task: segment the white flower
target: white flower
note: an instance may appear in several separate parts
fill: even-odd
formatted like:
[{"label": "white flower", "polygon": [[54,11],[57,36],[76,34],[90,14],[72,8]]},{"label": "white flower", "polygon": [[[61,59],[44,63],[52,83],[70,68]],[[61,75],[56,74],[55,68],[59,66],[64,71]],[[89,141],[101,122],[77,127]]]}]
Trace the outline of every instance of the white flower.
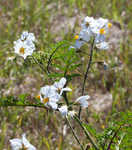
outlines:
[{"label": "white flower", "polygon": [[63,117],[66,117],[68,112],[68,108],[65,104],[64,106],[62,106],[59,108],[58,109]]},{"label": "white flower", "polygon": [[66,82],[66,78],[62,77],[64,78],[61,78],[59,82],[55,82],[53,85],[56,89],[57,93],[58,92],[61,96],[64,91],[70,92],[68,91],[73,91],[71,89],[67,87],[66,88],[62,88],[65,86]]},{"label": "white flower", "polygon": [[[106,41],[105,40],[105,33],[98,33],[95,37],[95,43],[98,43]],[[103,30],[105,29],[100,29]],[[102,32],[103,32],[103,31],[102,30]],[[104,32],[105,32],[105,31],[104,30]]]},{"label": "white flower", "polygon": [[72,48],[78,49],[82,48],[81,47],[85,42],[79,39],[77,40],[76,41],[73,47]]},{"label": "white flower", "polygon": [[64,78],[61,78],[59,82],[55,82],[54,85],[56,88],[62,89],[66,83],[66,78],[62,77]]},{"label": "white flower", "polygon": [[31,144],[29,142],[26,138],[26,136],[27,135],[23,134],[21,139],[15,138],[16,139],[11,139],[10,142],[12,150],[22,150],[20,149],[29,150],[36,150],[36,148]]},{"label": "white flower", "polygon": [[105,37],[108,32],[109,26],[113,25],[109,23],[108,24],[108,20],[103,18],[98,18],[100,19],[97,19],[95,24],[91,29],[95,37],[95,43],[105,42],[103,41],[105,41]]},{"label": "white flower", "polygon": [[83,23],[81,25],[82,28],[74,46],[74,48],[79,49],[80,49],[82,45],[86,42],[89,42],[92,36],[94,39],[95,46],[96,44],[100,44],[101,45],[97,45],[97,47],[102,47],[99,49],[106,49],[109,47],[105,44],[107,43],[103,43],[101,42],[105,42],[106,34],[108,33],[108,29],[111,28],[112,24],[108,22],[108,19],[101,18],[97,19],[92,18],[94,17],[87,17],[89,16],[85,17]]},{"label": "white flower", "polygon": [[89,29],[89,27],[95,23],[95,19],[93,17],[89,17],[87,15],[84,19],[83,23],[81,25],[82,29]]},{"label": "white flower", "polygon": [[22,56],[25,60],[27,56],[32,55],[32,54],[35,49],[35,47],[33,43],[30,43],[29,45],[29,41],[21,41],[20,39],[16,41],[15,40],[14,45],[15,53],[20,54],[18,55]]},{"label": "white flower", "polygon": [[84,96],[82,96],[77,99],[76,102],[79,102],[81,106],[81,107],[85,108],[88,107],[88,101],[87,100],[91,97],[88,95]]},{"label": "white flower", "polygon": [[25,59],[27,58],[25,57],[32,55],[33,51],[35,50],[35,46],[34,41],[35,43],[35,37],[33,33],[29,33],[26,31],[24,31],[21,36],[21,38],[16,41],[14,41],[14,45],[15,53],[19,54],[21,56]]},{"label": "white flower", "polygon": [[75,115],[77,113],[73,110],[68,112],[68,116],[72,117],[72,119]]},{"label": "white flower", "polygon": [[100,30],[103,29],[104,30],[103,33],[107,33],[106,32],[108,28],[107,29],[108,20],[107,19],[99,18],[100,19],[96,19],[92,25],[90,26],[91,30],[93,33],[93,35],[100,34]]},{"label": "white flower", "polygon": [[56,92],[56,88],[53,86],[47,86],[49,85],[46,86],[41,88],[40,91],[40,98],[41,102],[45,104],[45,106],[49,106],[53,109],[56,110],[58,106],[57,102],[60,100],[61,96]]},{"label": "white flower", "polygon": [[33,42],[35,42],[36,38],[35,40],[35,37],[33,33],[29,33],[28,31],[23,31],[21,35],[21,38],[19,39],[24,40],[29,40]]},{"label": "white flower", "polygon": [[82,30],[81,30],[79,35],[79,39],[85,42],[88,42],[90,39],[92,35],[90,30],[84,29]]},{"label": "white flower", "polygon": [[103,42],[96,44],[96,47],[99,49],[105,50],[109,49],[109,46],[107,42]]},{"label": "white flower", "polygon": [[23,31],[21,35],[21,39],[20,37],[21,40],[26,40],[28,36],[29,32],[28,34],[28,31]]},{"label": "white flower", "polygon": [[99,28],[101,28],[105,27],[108,23],[108,19],[100,18],[99,18],[95,21],[97,21]]},{"label": "white flower", "polygon": [[27,39],[28,40],[32,40],[30,41],[34,42],[36,41],[35,37],[33,33],[29,33]]}]

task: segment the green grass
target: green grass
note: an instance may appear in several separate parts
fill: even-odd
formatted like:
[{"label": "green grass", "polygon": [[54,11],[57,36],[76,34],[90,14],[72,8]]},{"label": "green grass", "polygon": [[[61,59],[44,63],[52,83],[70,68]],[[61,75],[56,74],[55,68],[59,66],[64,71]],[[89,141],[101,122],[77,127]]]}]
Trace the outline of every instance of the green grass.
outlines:
[{"label": "green grass", "polygon": [[[37,65],[30,62],[27,62],[14,54],[13,41],[17,40],[23,30],[27,30],[34,33],[37,39],[37,52],[41,52],[43,56],[43,64],[45,67],[49,56],[55,43],[59,42],[61,40],[66,40],[74,43],[73,36],[79,33],[80,24],[84,16],[104,17],[110,19],[114,25],[118,30],[115,29],[111,32],[122,32],[120,37],[119,43],[112,46],[111,50],[106,52],[98,51],[94,53],[93,61],[106,61],[109,65],[108,70],[104,71],[94,64],[93,65],[86,84],[86,92],[90,95],[94,95],[94,93],[111,93],[113,98],[112,108],[105,112],[97,113],[89,108],[86,113],[84,111],[84,120],[88,122],[89,124],[94,126],[98,133],[101,134],[103,124],[106,129],[109,122],[112,122],[112,115],[118,112],[127,112],[127,110],[132,110],[132,64],[131,66],[132,58],[132,23],[131,19],[132,5],[132,0],[91,0],[93,1],[85,0],[38,0],[6,0],[8,1],[1,0],[0,3],[0,68],[0,97],[7,96],[9,90],[9,95],[16,96],[27,93],[20,88],[20,85],[27,85],[27,92],[32,97],[38,94],[40,87],[47,84],[52,84],[53,82],[49,77],[44,74]],[[32,144],[36,146],[38,150],[55,150],[56,148],[59,150],[78,150],[80,149],[72,135],[70,130],[68,127],[66,136],[63,135],[63,127],[66,123],[64,119],[60,117],[59,113],[49,112],[43,109],[36,108],[8,107],[1,107],[0,110],[1,117],[0,118],[0,150],[6,149],[10,150],[9,139],[22,136],[20,135],[25,132],[29,140]],[[87,55],[80,53],[76,56],[75,60],[79,60],[80,63],[84,63],[85,64],[75,71],[75,73],[84,73],[87,62]],[[130,140],[132,129],[126,129],[127,136],[123,142],[122,150],[131,150],[132,146]],[[74,91],[82,84],[77,82],[84,77],[83,76],[77,77],[69,84],[73,89],[73,96],[69,95],[69,97],[75,98]],[[77,132],[81,140],[84,144],[89,143],[82,134],[79,128]],[[64,51],[68,51],[66,46],[62,52],[60,48],[54,58],[63,54]],[[58,65],[55,62],[60,62],[64,67],[63,60],[54,60],[52,66]],[[27,83],[26,77],[32,78],[32,84],[29,82]],[[71,18],[75,21],[73,27],[70,26]],[[87,46],[84,46],[83,52],[88,52]],[[16,57],[14,61],[8,60],[9,57]],[[79,59],[83,56],[85,60],[84,62]],[[77,124],[73,123],[74,127],[77,128]],[[110,36],[110,40],[116,37]],[[39,59],[39,55],[33,54]],[[124,118],[122,114],[120,118]],[[118,119],[117,115],[114,119]],[[127,116],[125,120],[127,124]]]}]

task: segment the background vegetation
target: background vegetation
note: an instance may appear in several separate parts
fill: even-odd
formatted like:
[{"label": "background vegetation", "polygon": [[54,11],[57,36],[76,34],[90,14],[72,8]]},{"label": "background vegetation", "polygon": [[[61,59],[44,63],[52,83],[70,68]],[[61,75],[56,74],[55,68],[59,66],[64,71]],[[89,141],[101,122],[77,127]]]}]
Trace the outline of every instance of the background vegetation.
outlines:
[{"label": "background vegetation", "polygon": [[[34,52],[34,56],[46,67],[49,57],[57,43],[64,40],[74,43],[74,36],[79,33],[81,22],[85,16],[101,17],[108,18],[113,24],[110,34],[108,38],[110,45],[109,51],[95,51],[93,59],[93,63],[87,81],[85,94],[89,94],[91,97],[90,105],[86,112],[83,110],[83,119],[88,125],[87,127],[91,134],[96,134],[100,144],[104,143],[103,138],[110,140],[112,136],[110,133],[117,130],[121,125],[122,127],[118,135],[113,143],[118,141],[118,138],[124,134],[124,137],[120,146],[121,150],[132,150],[132,112],[132,64],[132,22],[131,20],[132,4],[131,0],[77,0],[26,0],[0,0],[0,101],[15,99],[26,99],[32,102],[39,91],[40,87],[47,84],[52,84],[54,80],[53,76],[61,76],[61,72],[57,70],[59,69],[65,68],[67,58],[63,63],[64,58],[57,60],[58,56],[63,56],[69,47],[67,46],[60,48],[54,57],[51,72],[60,73],[59,75],[53,74],[52,77],[46,76],[34,62],[30,58],[25,61],[14,54],[13,41],[18,39],[22,31],[27,30],[34,33],[37,39],[37,43],[36,45],[38,54]],[[73,137],[71,132],[64,119],[57,113],[51,112],[41,108],[24,107],[0,107],[0,150],[10,150],[9,139],[16,137],[20,137],[24,131],[32,144],[36,146],[38,150],[56,150],[78,150],[80,149]],[[78,64],[78,68],[74,70],[74,73],[82,76],[75,77],[69,85],[73,90],[73,94],[68,96],[74,99],[81,95],[82,78],[86,67],[88,56],[87,54],[89,51],[86,45],[81,50],[81,52],[75,55],[73,64],[77,64],[74,67]],[[84,144],[89,143],[85,138],[80,129],[76,130],[81,140]],[[108,64],[108,68],[105,70],[103,65],[98,62],[104,61]],[[74,129],[76,129],[78,125],[73,122]],[[71,75],[71,71],[66,74]],[[94,125],[94,129],[90,127]],[[114,150],[114,146],[110,148]],[[43,57],[42,61],[39,59]]]}]

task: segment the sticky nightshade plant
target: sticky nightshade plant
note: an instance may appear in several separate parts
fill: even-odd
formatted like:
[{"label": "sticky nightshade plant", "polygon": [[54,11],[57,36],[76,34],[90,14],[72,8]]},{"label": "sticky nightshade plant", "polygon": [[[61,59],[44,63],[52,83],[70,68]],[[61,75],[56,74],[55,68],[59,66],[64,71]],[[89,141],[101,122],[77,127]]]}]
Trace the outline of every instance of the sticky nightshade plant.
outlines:
[{"label": "sticky nightshade plant", "polygon": [[[63,118],[65,118],[76,140],[80,146],[81,150],[85,150],[84,145],[82,145],[75,132],[70,122],[70,119],[75,120],[79,125],[85,134],[87,138],[94,148],[94,149],[99,150],[98,143],[96,145],[96,141],[91,138],[91,136],[89,132],[86,128],[87,124],[84,123],[80,117],[82,108],[87,109],[88,109],[90,96],[86,94],[85,96],[84,92],[85,84],[92,60],[93,52],[95,46],[97,49],[106,50],[110,47],[106,41],[106,37],[112,25],[107,19],[99,18],[100,19],[95,19],[92,17],[87,17],[89,16],[85,17],[82,24],[81,25],[81,30],[79,34],[75,36],[75,44],[71,47],[76,49],[80,49],[82,45],[86,43],[91,44],[90,55],[87,67],[82,86],[82,92],[80,97],[73,101],[68,99],[71,97],[67,95],[67,92],[71,92],[73,90],[66,85],[68,84],[67,80],[69,81],[72,79],[69,79],[66,73],[70,70],[68,67],[69,63],[67,63],[64,74],[61,76],[62,78],[51,85],[47,85],[40,88],[39,94],[37,97],[44,108],[49,108],[53,110],[53,112],[57,111],[61,114]],[[15,53],[16,53],[21,56],[26,60],[27,56],[31,56],[35,49],[35,42],[36,40],[34,34],[27,31],[24,31],[21,35],[19,39],[16,41],[14,41],[14,45]],[[25,134],[23,134],[21,139],[14,139],[10,140],[10,142],[12,150],[18,150],[22,149],[27,150],[37,150],[34,146],[30,144],[26,138]],[[32,55],[32,57],[37,64],[41,67],[41,69],[50,75],[49,66],[51,62],[51,59],[53,55],[62,45],[63,44],[59,44],[55,49],[52,54],[47,63],[47,72],[44,69],[42,64],[37,61]],[[68,59],[71,64],[75,62],[70,60],[73,59],[73,55],[72,50],[70,51],[69,44],[68,42],[68,50],[71,54],[68,55]],[[79,110],[78,115],[74,108],[79,106]],[[78,52],[73,49],[75,55]],[[64,59],[61,60],[65,60],[65,54],[63,58],[60,54],[60,56]],[[62,66],[61,69],[63,69]]]}]

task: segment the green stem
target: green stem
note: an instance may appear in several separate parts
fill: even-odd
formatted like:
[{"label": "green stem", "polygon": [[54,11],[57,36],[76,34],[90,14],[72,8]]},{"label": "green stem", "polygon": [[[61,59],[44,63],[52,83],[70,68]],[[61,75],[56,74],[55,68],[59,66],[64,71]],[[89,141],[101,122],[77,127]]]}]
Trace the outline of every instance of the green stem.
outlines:
[{"label": "green stem", "polygon": [[69,106],[69,102],[67,97],[67,93],[66,92],[62,92],[64,93],[62,94],[67,105],[68,106]]},{"label": "green stem", "polygon": [[43,72],[48,72],[43,68],[42,64],[39,63],[37,59],[33,56],[31,56],[36,63],[37,64],[38,64],[40,68],[41,68]]},{"label": "green stem", "polygon": [[29,104],[6,104],[4,105],[0,105],[0,107],[5,107],[12,106],[25,107],[35,107],[49,109],[43,105]]},{"label": "green stem", "polygon": [[[89,62],[88,63],[86,72],[84,76],[84,79],[82,87],[82,96],[83,96],[85,88],[85,85],[88,73],[92,62],[93,52],[94,47],[94,43],[95,39],[93,39],[93,41],[91,45],[90,54]],[[82,109],[80,105],[80,107],[78,115],[79,119],[81,115],[81,111]]]},{"label": "green stem", "polygon": [[84,149],[77,136],[75,132],[70,123],[70,122],[66,116],[66,119],[68,123],[69,127],[70,127],[73,134],[73,135],[80,146],[81,148],[81,150],[85,150]]},{"label": "green stem", "polygon": [[90,142],[96,150],[99,150],[98,146],[97,146],[92,138],[87,130],[82,124],[82,123],[78,117],[76,116],[74,116],[74,119],[78,122],[80,126],[83,130],[85,134],[89,140]]}]

